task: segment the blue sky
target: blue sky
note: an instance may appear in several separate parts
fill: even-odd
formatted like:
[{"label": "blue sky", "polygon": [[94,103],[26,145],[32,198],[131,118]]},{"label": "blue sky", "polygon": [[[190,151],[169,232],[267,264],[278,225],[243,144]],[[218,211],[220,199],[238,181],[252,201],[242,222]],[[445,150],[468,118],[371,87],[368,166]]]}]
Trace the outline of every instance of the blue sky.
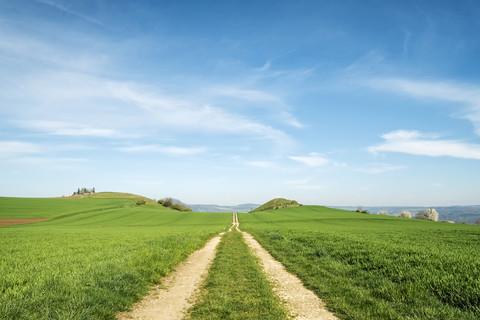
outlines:
[{"label": "blue sky", "polygon": [[480,178],[480,3],[474,1],[136,1],[0,0],[0,196],[65,196],[80,187],[96,187],[97,191],[131,192],[158,199],[169,195],[188,203],[238,204],[248,202],[262,203],[276,197],[286,197],[307,204],[342,205],[430,205],[479,204]]}]

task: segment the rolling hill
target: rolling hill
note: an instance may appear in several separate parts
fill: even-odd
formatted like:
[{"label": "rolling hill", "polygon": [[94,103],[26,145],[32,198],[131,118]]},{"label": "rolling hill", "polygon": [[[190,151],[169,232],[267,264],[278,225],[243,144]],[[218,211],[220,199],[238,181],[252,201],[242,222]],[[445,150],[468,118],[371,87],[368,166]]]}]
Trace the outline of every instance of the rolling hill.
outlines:
[{"label": "rolling hill", "polygon": [[297,202],[298,201],[293,200],[289,200],[282,198],[276,198],[271,200],[251,211],[252,212],[256,212],[270,210],[274,210],[289,207],[298,207],[302,205]]}]

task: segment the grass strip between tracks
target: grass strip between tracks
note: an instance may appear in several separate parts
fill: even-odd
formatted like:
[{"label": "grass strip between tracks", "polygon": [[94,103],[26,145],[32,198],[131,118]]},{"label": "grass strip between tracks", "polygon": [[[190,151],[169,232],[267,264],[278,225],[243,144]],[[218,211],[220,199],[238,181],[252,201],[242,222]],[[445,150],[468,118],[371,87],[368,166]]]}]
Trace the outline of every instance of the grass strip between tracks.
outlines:
[{"label": "grass strip between tracks", "polygon": [[203,288],[201,301],[190,310],[191,319],[286,319],[287,317],[280,300],[273,292],[268,281],[262,272],[257,260],[250,252],[249,248],[244,242],[241,234],[234,230],[225,234],[218,248],[217,254]]}]

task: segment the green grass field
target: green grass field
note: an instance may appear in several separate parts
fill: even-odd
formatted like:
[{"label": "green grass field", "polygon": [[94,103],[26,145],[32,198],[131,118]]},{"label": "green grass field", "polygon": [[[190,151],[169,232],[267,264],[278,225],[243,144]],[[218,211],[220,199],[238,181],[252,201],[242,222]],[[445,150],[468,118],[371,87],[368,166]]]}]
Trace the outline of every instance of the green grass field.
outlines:
[{"label": "green grass field", "polygon": [[[231,222],[231,214],[178,212],[155,204],[135,206],[136,199],[115,194],[105,194],[99,198],[61,199],[0,198],[0,218],[52,218],[45,222],[0,227],[0,319],[115,319],[116,312],[126,310],[148,292],[149,286],[156,283],[192,252],[203,246],[208,239],[226,229]],[[356,213],[316,206],[303,206],[261,212],[238,214],[242,229],[249,232],[293,273],[298,275],[341,319],[480,319],[480,227]],[[192,309],[192,319],[210,318],[253,319],[270,314],[270,318],[283,318],[284,314],[260,272],[255,258],[251,256],[237,231],[226,234],[205,285],[203,301]]]},{"label": "green grass field", "polygon": [[133,194],[129,193],[109,192],[99,192],[101,193],[96,193],[83,196],[85,197],[83,198],[90,199],[113,199],[130,200],[135,202],[139,200],[143,200],[148,204],[150,204],[157,205],[158,203],[152,199],[138,195]]},{"label": "green grass field", "polygon": [[369,215],[315,206],[305,206],[264,212],[239,214],[241,228],[253,234],[257,240],[291,271],[296,274],[327,303],[330,310],[334,311],[343,319],[480,319],[480,227],[470,225],[459,225],[386,216]]},{"label": "green grass field", "polygon": [[192,252],[202,247],[209,238],[228,227],[231,221],[231,215],[222,213],[191,213],[168,210],[160,206],[132,206],[133,201],[117,199],[24,199],[0,198],[2,217],[16,218],[51,217],[55,219],[39,223],[0,227],[0,319],[114,319],[116,312],[126,310],[134,301],[138,301],[147,291],[150,285],[156,283]]},{"label": "green grass field", "polygon": [[53,218],[86,211],[110,208],[117,208],[135,204],[133,200],[119,198],[115,199],[96,199],[56,198],[18,198],[0,197],[0,219],[7,218],[25,219],[30,218]]}]

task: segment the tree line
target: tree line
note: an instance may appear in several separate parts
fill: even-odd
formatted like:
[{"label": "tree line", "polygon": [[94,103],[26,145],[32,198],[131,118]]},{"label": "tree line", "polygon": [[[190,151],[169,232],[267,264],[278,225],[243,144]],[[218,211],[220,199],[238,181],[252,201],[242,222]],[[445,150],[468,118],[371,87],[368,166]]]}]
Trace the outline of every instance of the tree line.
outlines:
[{"label": "tree line", "polygon": [[[424,211],[419,211],[415,216],[416,219],[426,220],[433,221],[438,221],[439,214],[438,213],[434,208],[430,208]],[[399,217],[408,218],[413,218],[412,212],[405,210],[398,215]],[[362,208],[363,207],[357,207],[359,208],[355,211],[361,213],[367,214],[371,213],[369,211]],[[383,215],[387,215],[387,211],[385,210],[380,210],[377,214]]]}]

